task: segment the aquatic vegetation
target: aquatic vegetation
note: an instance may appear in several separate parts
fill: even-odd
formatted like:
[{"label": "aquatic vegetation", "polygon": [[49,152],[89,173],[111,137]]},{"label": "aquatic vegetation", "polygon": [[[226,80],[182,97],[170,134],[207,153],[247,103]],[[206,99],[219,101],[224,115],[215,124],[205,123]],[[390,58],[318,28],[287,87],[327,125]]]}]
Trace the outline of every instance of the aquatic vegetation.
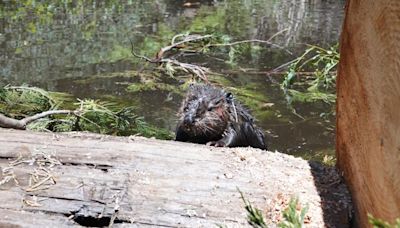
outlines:
[{"label": "aquatic vegetation", "polygon": [[239,100],[245,105],[245,107],[249,108],[253,114],[257,118],[255,119],[262,120],[260,119],[266,120],[274,115],[272,109],[267,108],[269,100],[269,98],[263,93],[258,92],[260,85],[256,83],[249,83],[244,86],[228,87],[227,89],[233,92],[233,93],[237,98]]},{"label": "aquatic vegetation", "polygon": [[180,93],[176,92],[177,88],[175,86],[161,82],[151,81],[146,81],[148,82],[140,83],[133,83],[129,85],[126,89],[130,92],[134,92],[153,91],[162,91],[175,92],[179,94]]},{"label": "aquatic vegetation", "polygon": [[[307,102],[322,101],[328,103],[334,103],[336,98],[334,87],[335,89],[336,71],[336,67],[339,61],[338,44],[326,49],[316,46],[309,45],[309,48],[299,57],[292,61],[281,85],[281,87],[285,94],[288,102],[290,104],[294,101]],[[304,71],[308,69],[308,73]]]},{"label": "aquatic vegetation", "polygon": [[24,117],[50,110],[55,110],[66,107],[73,108],[74,111],[66,115],[57,114],[38,119],[27,126],[28,129],[40,131],[53,131],[57,132],[70,131],[87,131],[115,135],[141,135],[147,137],[154,137],[164,139],[172,139],[172,134],[168,131],[163,129],[159,129],[146,123],[142,117],[135,115],[133,107],[127,107],[121,108],[116,104],[108,102],[89,99],[79,100],[75,104],[69,100],[69,104],[63,103],[63,98],[67,98],[67,95],[61,95],[60,93],[54,94],[38,88],[25,86],[15,87],[7,86],[0,89],[0,106],[3,114],[16,119],[21,119]]}]

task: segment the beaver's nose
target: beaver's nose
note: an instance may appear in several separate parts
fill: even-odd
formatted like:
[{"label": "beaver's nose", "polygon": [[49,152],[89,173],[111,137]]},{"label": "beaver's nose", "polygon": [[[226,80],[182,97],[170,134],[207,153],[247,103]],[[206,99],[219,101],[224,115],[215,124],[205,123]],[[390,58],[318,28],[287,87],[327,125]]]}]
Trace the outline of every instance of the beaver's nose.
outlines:
[{"label": "beaver's nose", "polygon": [[187,115],[186,117],[185,115],[184,122],[185,125],[190,125],[194,123],[195,121],[192,115]]}]

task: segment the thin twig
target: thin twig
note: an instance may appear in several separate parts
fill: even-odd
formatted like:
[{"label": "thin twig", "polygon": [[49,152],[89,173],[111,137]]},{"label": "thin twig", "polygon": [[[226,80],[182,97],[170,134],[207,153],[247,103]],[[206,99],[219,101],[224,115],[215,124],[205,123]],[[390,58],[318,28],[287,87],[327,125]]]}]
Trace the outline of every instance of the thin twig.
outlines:
[{"label": "thin twig", "polygon": [[[274,72],[276,71],[252,71],[240,70],[236,71],[232,70],[221,70],[222,73],[231,74],[240,73],[244,73],[250,75],[263,75],[261,74],[270,75],[285,75],[288,73],[284,71]],[[316,72],[310,72],[304,71],[306,72],[295,72],[295,75],[301,75],[310,76],[314,74]],[[334,73],[333,71],[332,74]]]},{"label": "thin twig", "polygon": [[264,43],[283,50],[289,54],[292,55],[293,53],[285,48],[281,46],[271,42],[267,40],[252,39],[248,40],[243,40],[230,43],[214,44],[209,44],[204,47],[211,47],[228,46],[233,46],[238,44],[249,43]]},{"label": "thin twig", "polygon": [[289,31],[289,29],[284,29],[280,31],[279,31],[270,37],[267,41],[270,41],[277,36],[284,32]]},{"label": "thin twig", "polygon": [[158,61],[156,60],[151,59],[145,56],[140,55],[136,53],[135,54],[133,42],[130,38],[129,40],[130,40],[131,47],[131,51],[132,55],[138,58],[143,59],[146,61],[150,62],[151,63],[158,63]]},{"label": "thin twig", "polygon": [[192,42],[204,39],[210,38],[213,36],[211,35],[203,35],[205,36],[197,35],[188,35],[182,41],[174,43],[177,36],[174,36],[171,42],[171,45],[161,48],[161,49],[157,54],[156,58],[159,59],[160,59],[165,55],[163,54],[170,50],[186,43]]}]

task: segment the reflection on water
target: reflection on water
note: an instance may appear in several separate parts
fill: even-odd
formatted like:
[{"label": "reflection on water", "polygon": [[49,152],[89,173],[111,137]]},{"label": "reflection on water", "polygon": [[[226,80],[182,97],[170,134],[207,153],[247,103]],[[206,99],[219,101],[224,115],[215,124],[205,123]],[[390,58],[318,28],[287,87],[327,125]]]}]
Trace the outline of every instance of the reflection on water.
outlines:
[{"label": "reflection on water", "polygon": [[[13,1],[4,1],[0,3],[0,83],[37,85],[49,90],[69,92],[78,97],[87,97],[113,100],[124,105],[136,105],[139,115],[143,115],[147,121],[172,130],[175,124],[175,113],[179,106],[181,97],[175,93],[163,91],[153,91],[134,93],[126,91],[126,84],[137,81],[134,77],[137,71],[144,68],[143,63],[131,56],[131,39],[135,49],[144,54],[152,56],[176,34],[186,32],[228,35],[231,40],[255,39],[266,40],[279,31],[286,30],[282,34],[274,38],[273,42],[294,54],[291,55],[281,49],[262,46],[243,52],[235,59],[237,67],[261,71],[267,71],[293,59],[306,48],[305,43],[327,46],[337,42],[342,19],[344,1],[330,0],[295,0],[285,1],[263,0],[219,1],[176,1],[172,0],[112,1],[74,1],[66,0],[42,2],[24,0],[17,3]],[[289,153],[314,153],[320,151],[332,151],[334,147],[334,126],[333,117],[321,118],[319,114],[330,112],[333,108],[325,104],[297,104],[296,109],[306,120],[301,119],[291,113],[287,106],[283,95],[277,83],[281,80],[280,76],[267,76],[263,74],[238,73],[233,71],[226,55],[219,56],[221,60],[191,57],[186,60],[201,62],[216,72],[224,73],[231,86],[249,87],[261,96],[262,101],[258,104],[264,112],[255,113],[260,125],[269,133],[270,148]]]}]

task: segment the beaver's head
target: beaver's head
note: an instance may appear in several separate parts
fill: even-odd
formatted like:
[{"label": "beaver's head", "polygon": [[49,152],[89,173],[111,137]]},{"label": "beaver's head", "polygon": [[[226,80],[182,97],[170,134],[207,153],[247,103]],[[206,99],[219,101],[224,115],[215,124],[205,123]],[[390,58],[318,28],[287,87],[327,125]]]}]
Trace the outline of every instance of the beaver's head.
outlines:
[{"label": "beaver's head", "polygon": [[180,114],[179,112],[181,127],[186,133],[193,136],[205,135],[209,137],[222,135],[226,128],[229,120],[229,106],[233,98],[231,93],[227,93],[221,89],[208,85],[199,84],[201,85],[191,85],[181,107]]}]

